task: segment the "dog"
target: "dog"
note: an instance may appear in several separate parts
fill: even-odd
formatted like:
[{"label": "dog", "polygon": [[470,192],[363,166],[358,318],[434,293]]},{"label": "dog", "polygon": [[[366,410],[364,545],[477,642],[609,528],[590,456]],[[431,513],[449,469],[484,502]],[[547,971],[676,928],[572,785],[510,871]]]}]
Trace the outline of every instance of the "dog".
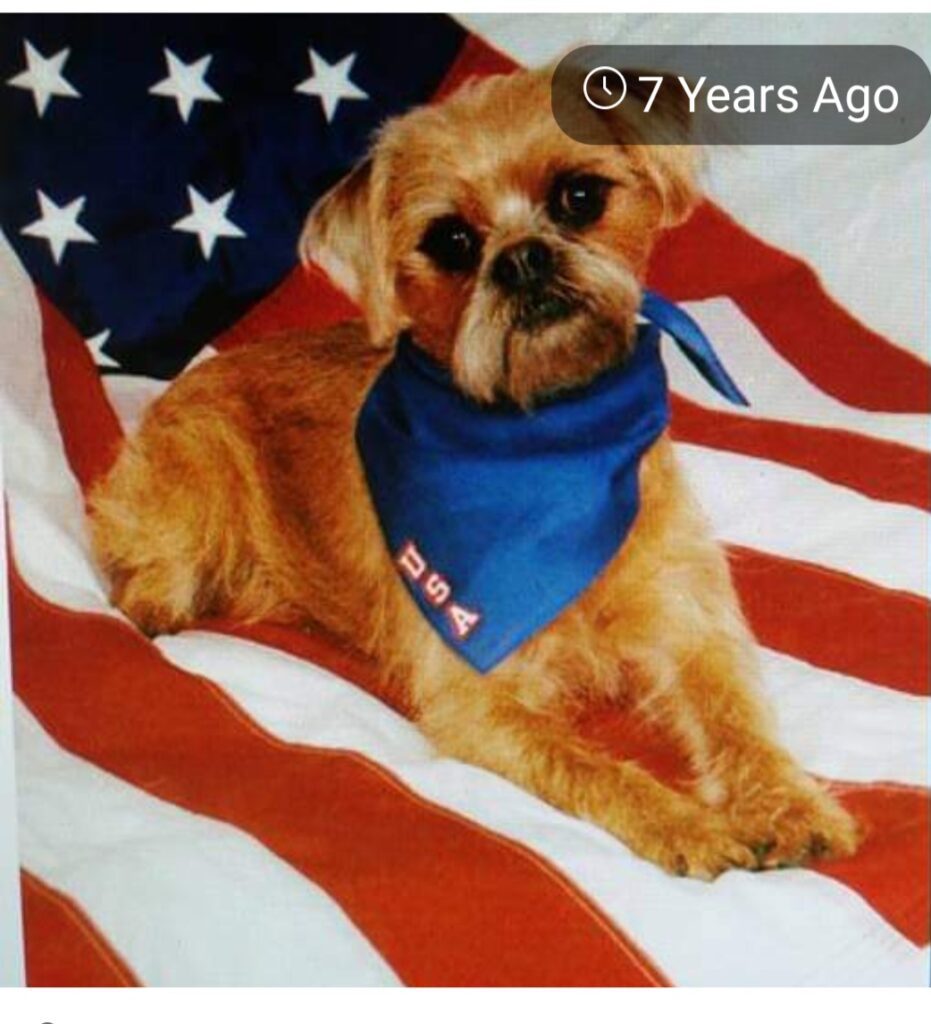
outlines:
[{"label": "dog", "polygon": [[[112,584],[112,601],[147,634],[177,631],[208,615],[319,627],[375,659],[380,674],[411,708],[421,729],[441,753],[494,771],[564,811],[597,824],[670,873],[710,879],[730,868],[758,869],[853,853],[860,826],[775,740],[768,710],[757,691],[758,660],[721,551],[684,480],[666,429],[638,461],[639,511],[624,542],[576,599],[483,674],[459,655],[428,621],[400,574],[381,530],[355,437],[361,410],[404,333],[421,356],[442,369],[465,403],[492,416],[501,403],[529,419],[549,401],[624,367],[637,346],[637,315],[650,252],[660,232],[685,220],[700,199],[694,150],[686,146],[625,143],[588,147],[569,138],[553,123],[547,73],[527,70],[470,83],[440,103],[414,110],[385,124],[365,161],[316,204],[303,231],[300,248],[355,300],[365,317],[318,334],[296,332],[216,356],[183,374],[152,407],[90,499],[90,526],[97,560]],[[694,782],[687,790],[665,784],[637,762],[615,757],[579,733],[579,714],[604,701],[635,707],[686,746]]]}]

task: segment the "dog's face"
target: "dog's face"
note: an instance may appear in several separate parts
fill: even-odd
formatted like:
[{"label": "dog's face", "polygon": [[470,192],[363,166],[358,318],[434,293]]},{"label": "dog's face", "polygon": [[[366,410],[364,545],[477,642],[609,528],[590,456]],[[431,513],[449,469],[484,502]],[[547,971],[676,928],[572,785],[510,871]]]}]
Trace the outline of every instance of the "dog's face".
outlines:
[{"label": "dog's face", "polygon": [[542,396],[587,381],[622,358],[630,345],[647,261],[658,230],[684,219],[695,201],[692,162],[686,147],[624,144],[621,124],[616,145],[588,146],[573,141],[558,128],[551,113],[548,73],[521,72],[469,85],[441,104],[416,110],[386,125],[369,158],[312,210],[302,241],[302,255],[318,262],[363,306],[375,343],[390,343],[400,329],[409,328],[415,341],[450,369],[460,389],[482,402],[505,396],[525,406]]}]

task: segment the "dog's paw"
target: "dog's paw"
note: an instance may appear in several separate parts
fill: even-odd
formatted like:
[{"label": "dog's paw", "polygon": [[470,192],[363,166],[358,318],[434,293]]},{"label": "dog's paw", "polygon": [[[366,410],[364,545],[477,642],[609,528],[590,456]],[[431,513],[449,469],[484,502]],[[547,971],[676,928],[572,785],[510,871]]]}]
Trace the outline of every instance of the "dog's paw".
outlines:
[{"label": "dog's paw", "polygon": [[146,635],[151,636],[176,632],[192,620],[191,608],[193,601],[191,596],[193,585],[186,575],[171,571],[169,567],[157,562],[143,570],[110,569],[109,573],[111,580],[110,601],[117,607]]},{"label": "dog's paw", "polygon": [[726,817],[708,808],[696,807],[693,811],[680,815],[674,820],[666,823],[639,852],[671,874],[710,881],[729,869],[757,869],[758,860],[753,848],[736,835]]},{"label": "dog's paw", "polygon": [[734,833],[755,850],[760,868],[798,866],[817,858],[833,858],[853,855],[862,840],[862,831],[855,818],[841,806],[838,801],[812,779],[796,771],[762,788],[755,797],[733,805],[728,811]]}]

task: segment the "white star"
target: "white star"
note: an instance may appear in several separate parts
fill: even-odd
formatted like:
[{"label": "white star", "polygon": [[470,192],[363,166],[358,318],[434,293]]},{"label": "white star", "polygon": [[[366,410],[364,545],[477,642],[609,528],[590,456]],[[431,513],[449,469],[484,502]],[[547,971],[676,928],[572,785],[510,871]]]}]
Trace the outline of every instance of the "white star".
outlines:
[{"label": "white star", "polygon": [[357,55],[352,53],[331,65],[311,48],[309,52],[310,63],[313,74],[295,87],[295,91],[319,97],[327,121],[332,121],[340,101],[346,99],[363,100],[369,98],[367,94],[350,80],[349,75]]},{"label": "white star", "polygon": [[55,264],[60,263],[67,245],[71,242],[97,243],[95,237],[77,222],[83,209],[86,197],[80,196],[65,206],[60,207],[41,191],[37,190],[38,201],[42,217],[21,229],[21,234],[47,239]]},{"label": "white star", "polygon": [[235,191],[230,191],[210,202],[193,187],[188,186],[188,194],[192,213],[174,222],[173,229],[198,235],[200,246],[205,259],[209,259],[217,239],[222,237],[235,238],[247,237],[245,233],[225,216],[232,201]]},{"label": "white star", "polygon": [[116,367],[120,366],[119,362],[103,351],[103,347],[109,339],[111,335],[111,331],[107,329],[94,336],[86,339],[86,342],[91,352],[95,364],[99,367]]},{"label": "white star", "polygon": [[205,344],[186,365],[183,369],[187,370],[193,368],[201,363],[218,355],[219,351],[209,344]]},{"label": "white star", "polygon": [[71,97],[79,97],[80,93],[62,76],[62,69],[70,54],[70,49],[66,48],[46,59],[28,40],[23,40],[27,69],[9,79],[7,84],[32,92],[38,115],[43,116],[52,96]]},{"label": "white star", "polygon": [[212,55],[206,55],[187,65],[169,49],[165,48],[164,52],[168,73],[167,77],[149,88],[149,93],[174,99],[177,103],[179,113],[183,121],[187,122],[196,101],[222,102],[222,97],[204,80],[212,59]]}]

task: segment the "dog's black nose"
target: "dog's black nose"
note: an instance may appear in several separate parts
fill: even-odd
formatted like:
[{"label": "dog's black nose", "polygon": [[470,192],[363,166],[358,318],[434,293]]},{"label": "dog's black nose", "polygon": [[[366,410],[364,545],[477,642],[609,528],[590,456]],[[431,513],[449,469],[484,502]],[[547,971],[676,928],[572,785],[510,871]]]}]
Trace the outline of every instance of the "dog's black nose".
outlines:
[{"label": "dog's black nose", "polygon": [[513,245],[501,251],[496,257],[492,265],[491,275],[494,282],[508,292],[516,292],[532,288],[539,288],[547,284],[553,275],[554,263],[552,251],[541,239],[532,238]]}]

